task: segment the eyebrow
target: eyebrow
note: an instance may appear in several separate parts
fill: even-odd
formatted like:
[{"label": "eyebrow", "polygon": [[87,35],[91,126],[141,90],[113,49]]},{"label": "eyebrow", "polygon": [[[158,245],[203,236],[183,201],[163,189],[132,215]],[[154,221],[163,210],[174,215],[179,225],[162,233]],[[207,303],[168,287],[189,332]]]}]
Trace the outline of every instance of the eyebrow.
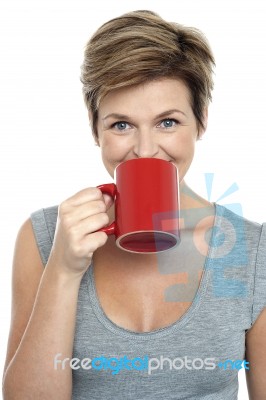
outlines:
[{"label": "eyebrow", "polygon": [[[168,110],[161,113],[156,116],[155,119],[164,117],[174,113],[180,113],[186,116],[186,115],[183,111],[176,109],[170,109],[172,110]],[[121,119],[121,120],[125,119],[130,119],[130,117],[128,115],[116,113],[111,113],[102,118],[102,120],[104,120],[111,117],[117,119]]]}]

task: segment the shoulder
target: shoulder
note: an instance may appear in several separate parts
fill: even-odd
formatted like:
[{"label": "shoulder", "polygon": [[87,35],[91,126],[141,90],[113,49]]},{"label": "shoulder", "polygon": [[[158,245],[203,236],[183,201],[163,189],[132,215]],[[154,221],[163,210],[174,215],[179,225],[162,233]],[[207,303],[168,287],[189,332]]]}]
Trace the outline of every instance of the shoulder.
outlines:
[{"label": "shoulder", "polygon": [[251,298],[252,302],[251,307],[251,326],[253,326],[266,306],[266,223],[261,224],[247,219],[240,215],[222,206],[219,206],[219,212],[228,221],[232,224],[231,233],[235,241],[234,247],[238,249],[235,253],[235,260],[238,260],[240,266],[246,266],[249,273],[251,286]]},{"label": "shoulder", "polygon": [[[261,224],[242,217],[240,208],[233,210],[223,206],[217,205],[216,216],[217,214],[216,227],[217,231],[214,236],[214,243],[216,254],[220,256],[214,260],[215,267],[225,271],[225,269],[230,270],[230,275],[235,277],[243,283],[243,294],[247,295],[249,311],[250,326],[253,326],[260,314],[266,306],[266,223]],[[241,288],[240,282],[239,287]]]},{"label": "shoulder", "polygon": [[246,218],[243,213],[243,211],[241,205],[237,203],[232,203],[234,204],[229,204],[225,205],[215,204],[216,210],[216,214],[225,218],[237,224],[241,224],[250,228],[250,229],[260,231],[262,224],[259,223]]},{"label": "shoulder", "polygon": [[221,227],[231,238],[243,246],[248,246],[247,250],[252,250],[254,253],[260,247],[262,238],[264,237],[265,233],[266,223],[262,224],[248,219],[243,216],[242,209],[240,204],[228,204],[226,207],[221,205],[216,204],[217,225]]},{"label": "shoulder", "polygon": [[30,218],[34,227],[39,225],[46,224],[48,229],[54,227],[56,223],[58,212],[58,205],[39,209],[31,213]]},{"label": "shoulder", "polygon": [[52,207],[42,208],[30,214],[30,219],[34,235],[40,254],[44,266],[46,264],[48,259],[53,242],[56,227],[58,211],[58,206],[50,206]]},{"label": "shoulder", "polygon": [[218,225],[224,231],[228,241],[231,240],[231,244],[232,250],[239,250],[234,253],[239,256],[242,262],[242,265],[248,265],[252,270],[252,274],[254,277],[254,283],[255,285],[254,290],[262,286],[266,296],[266,223],[261,224],[250,220],[231,210],[223,206],[217,205]]}]

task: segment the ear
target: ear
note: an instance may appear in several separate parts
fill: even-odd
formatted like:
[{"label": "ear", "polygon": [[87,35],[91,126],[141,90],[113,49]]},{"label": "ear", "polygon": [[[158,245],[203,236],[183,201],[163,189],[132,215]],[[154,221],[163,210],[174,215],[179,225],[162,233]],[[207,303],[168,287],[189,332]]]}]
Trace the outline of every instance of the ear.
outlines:
[{"label": "ear", "polygon": [[89,110],[88,113],[89,118],[89,122],[93,136],[95,143],[96,146],[100,146],[98,137],[94,130],[93,123],[93,116],[91,110]]},{"label": "ear", "polygon": [[201,140],[207,128],[208,122],[208,108],[207,106],[204,110],[203,115],[203,122],[204,128],[200,128],[198,134],[197,140]]}]

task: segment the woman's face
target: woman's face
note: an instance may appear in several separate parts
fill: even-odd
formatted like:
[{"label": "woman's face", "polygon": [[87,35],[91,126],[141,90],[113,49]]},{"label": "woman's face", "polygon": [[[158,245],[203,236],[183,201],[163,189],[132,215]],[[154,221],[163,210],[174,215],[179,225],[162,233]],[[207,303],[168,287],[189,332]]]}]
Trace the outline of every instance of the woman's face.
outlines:
[{"label": "woman's face", "polygon": [[174,163],[178,169],[180,181],[182,181],[193,160],[195,143],[198,137],[198,130],[196,120],[189,102],[189,91],[184,83],[175,79],[165,78],[135,86],[114,90],[105,96],[99,106],[97,127],[98,131],[98,142],[101,149],[103,163],[110,175],[114,177],[115,167],[120,163],[129,159],[149,157],[162,159]]}]

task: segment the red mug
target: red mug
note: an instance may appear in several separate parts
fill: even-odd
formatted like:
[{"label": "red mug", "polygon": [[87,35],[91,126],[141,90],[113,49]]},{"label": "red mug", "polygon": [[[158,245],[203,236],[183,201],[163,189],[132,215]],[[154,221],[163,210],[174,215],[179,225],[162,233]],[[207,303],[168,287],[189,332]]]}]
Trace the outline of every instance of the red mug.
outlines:
[{"label": "red mug", "polygon": [[120,163],[115,170],[115,183],[105,184],[97,186],[102,192],[108,194],[114,199],[115,209],[115,221],[108,226],[100,229],[110,235],[114,234],[116,238],[116,243],[118,247],[124,250],[135,253],[155,253],[168,250],[176,246],[180,241],[179,228],[179,195],[178,172],[174,164],[165,160],[153,158],[141,158],[139,159],[133,159]]}]

